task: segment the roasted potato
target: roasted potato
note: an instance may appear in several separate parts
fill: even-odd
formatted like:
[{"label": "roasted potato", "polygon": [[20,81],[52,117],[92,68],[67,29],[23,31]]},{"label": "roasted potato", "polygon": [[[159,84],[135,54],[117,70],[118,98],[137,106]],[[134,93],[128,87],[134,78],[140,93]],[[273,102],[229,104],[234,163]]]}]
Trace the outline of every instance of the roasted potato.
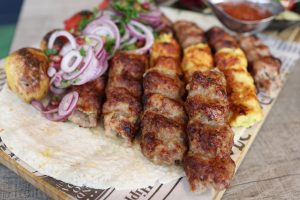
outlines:
[{"label": "roasted potato", "polygon": [[33,100],[40,100],[44,98],[48,92],[49,82],[49,78],[47,75],[47,71],[49,64],[48,59],[44,53],[41,50],[33,48],[23,48],[14,52],[8,56],[5,62],[4,67],[6,73],[8,85],[12,91],[16,93],[21,98],[26,102],[30,102]]}]

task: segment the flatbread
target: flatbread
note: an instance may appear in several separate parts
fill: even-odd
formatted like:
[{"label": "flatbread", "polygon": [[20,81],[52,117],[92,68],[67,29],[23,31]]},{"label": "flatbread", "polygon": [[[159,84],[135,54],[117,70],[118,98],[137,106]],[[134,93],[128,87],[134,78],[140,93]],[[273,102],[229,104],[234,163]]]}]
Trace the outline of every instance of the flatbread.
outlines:
[{"label": "flatbread", "polygon": [[156,165],[149,161],[142,155],[139,144],[135,143],[132,147],[125,145],[121,140],[109,138],[104,135],[104,130],[100,126],[94,129],[81,128],[74,124],[69,122],[65,123],[56,122],[52,122],[42,117],[40,113],[34,109],[31,105],[25,103],[13,93],[5,86],[0,94],[0,135],[3,141],[10,150],[18,157],[40,173],[77,186],[86,186],[91,188],[102,189],[112,187],[119,189],[129,189],[146,187],[154,184],[158,182],[162,183],[166,183],[184,176],[184,172],[182,166],[162,166]]}]

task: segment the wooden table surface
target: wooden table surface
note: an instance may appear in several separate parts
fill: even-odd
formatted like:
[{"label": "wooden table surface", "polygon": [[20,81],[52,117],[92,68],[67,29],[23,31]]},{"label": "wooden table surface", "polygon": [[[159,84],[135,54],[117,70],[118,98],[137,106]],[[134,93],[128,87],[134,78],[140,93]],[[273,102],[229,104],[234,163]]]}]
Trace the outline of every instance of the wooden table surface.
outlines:
[{"label": "wooden table surface", "polygon": [[[224,200],[255,199],[300,199],[300,77],[300,61],[299,64],[290,75],[287,82],[269,116],[234,178],[229,189],[228,189],[223,197]],[[83,8],[93,8],[100,0],[90,0],[86,1],[72,0],[53,0],[49,1],[31,0],[25,0],[19,22],[11,50],[15,50],[22,47],[29,46],[38,42],[46,32],[54,28],[62,27],[62,21],[77,11]],[[49,199],[44,194],[23,180],[0,164],[0,199],[15,200],[21,199],[40,200]],[[299,28],[290,32],[282,32],[280,35],[284,37],[289,37],[293,34],[297,34]]]}]

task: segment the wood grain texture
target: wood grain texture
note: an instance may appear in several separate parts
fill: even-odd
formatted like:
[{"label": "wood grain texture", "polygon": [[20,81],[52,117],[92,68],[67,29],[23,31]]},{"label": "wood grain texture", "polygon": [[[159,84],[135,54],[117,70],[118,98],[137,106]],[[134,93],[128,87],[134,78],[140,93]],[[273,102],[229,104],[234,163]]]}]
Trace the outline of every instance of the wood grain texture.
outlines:
[{"label": "wood grain texture", "polygon": [[[300,199],[300,105],[300,61],[299,65],[289,77],[287,82],[263,127],[254,142],[246,157],[235,175],[231,188],[226,191],[223,197],[224,200],[253,199]],[[34,44],[48,31],[54,28],[62,27],[62,21],[75,12],[84,8],[91,8],[99,3],[99,0],[80,1],[78,0],[53,0],[49,1],[31,0],[26,0],[23,7],[12,48],[13,50]],[[21,199],[40,200],[49,199],[42,193],[0,164],[0,199],[6,199],[10,200]],[[298,35],[296,28],[275,34],[280,37],[300,40],[300,36]],[[295,38],[290,37],[296,34]]]}]

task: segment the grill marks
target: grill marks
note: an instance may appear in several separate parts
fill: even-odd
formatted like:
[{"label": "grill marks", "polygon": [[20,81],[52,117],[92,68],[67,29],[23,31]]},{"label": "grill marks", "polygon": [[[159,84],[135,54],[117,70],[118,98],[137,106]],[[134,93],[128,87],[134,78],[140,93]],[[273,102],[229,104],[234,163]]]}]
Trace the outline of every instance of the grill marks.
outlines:
[{"label": "grill marks", "polygon": [[[226,89],[226,82],[224,74],[217,69],[213,69],[213,59],[210,48],[205,42],[204,32],[199,27],[192,23],[184,21],[180,21],[173,24],[180,42],[184,48],[184,57],[182,63],[182,67],[187,84],[188,95],[185,102],[185,106],[189,119],[186,131],[188,139],[189,150],[184,159],[184,168],[192,191],[200,191],[212,185],[216,190],[221,190],[228,187],[235,170],[235,164],[230,157],[233,141],[233,133],[228,123],[229,104]],[[190,34],[193,35],[188,39]]]},{"label": "grill marks", "polygon": [[114,57],[111,62],[108,81],[106,91],[106,95],[107,99],[103,107],[105,133],[110,136],[119,136],[126,140],[127,142],[131,143],[136,135],[138,130],[138,123],[139,119],[142,109],[141,101],[142,97],[142,90],[141,86],[142,82],[142,76],[146,67],[147,63],[147,57],[143,55],[134,54],[130,53],[118,52]]},{"label": "grill marks", "polygon": [[144,109],[141,128],[142,126],[141,148],[144,155],[156,164],[180,164],[186,151],[186,140],[185,133],[186,117],[182,101],[182,97],[184,94],[184,83],[180,80],[181,74],[179,65],[180,51],[179,46],[172,36],[167,34],[161,34],[155,42],[152,49],[151,56],[151,65],[144,75]]},{"label": "grill marks", "polygon": [[[226,82],[223,73],[216,69],[215,69],[204,72],[194,72],[188,87],[189,94],[185,103],[187,112],[189,116],[189,122],[187,127],[187,131],[189,146],[189,150],[184,160],[184,168],[188,178],[192,191],[200,190],[211,185],[216,189],[221,190],[229,186],[229,182],[233,175],[235,170],[235,165],[230,156],[231,150],[233,143],[233,133],[230,127],[227,123],[229,106],[226,94]],[[213,91],[215,95],[207,95],[209,91]]]}]

